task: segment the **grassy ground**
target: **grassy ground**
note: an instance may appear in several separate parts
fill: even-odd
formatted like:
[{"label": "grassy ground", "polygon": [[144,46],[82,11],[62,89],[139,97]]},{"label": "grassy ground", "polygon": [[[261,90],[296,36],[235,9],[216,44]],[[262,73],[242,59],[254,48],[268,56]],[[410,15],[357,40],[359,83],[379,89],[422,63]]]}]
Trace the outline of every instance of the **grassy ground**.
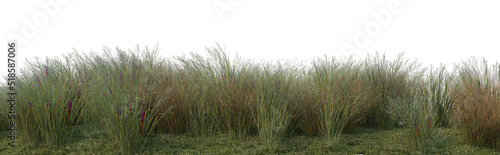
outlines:
[{"label": "grassy ground", "polygon": [[[148,143],[146,147],[141,150],[141,154],[418,154],[413,148],[409,148],[404,129],[380,130],[369,128],[360,128],[357,132],[342,136],[330,145],[325,139],[303,136],[289,136],[284,139],[277,150],[271,151],[265,146],[265,142],[261,140],[256,136],[250,136],[246,138],[235,138],[229,135],[210,136],[202,138],[200,137],[193,137],[186,134],[175,135],[165,134],[159,134],[154,136],[153,140]],[[10,141],[6,138],[2,138],[1,143],[5,145],[0,145],[0,154],[120,154],[120,150],[107,135],[105,131],[85,129],[81,126],[74,127],[76,136],[71,142],[61,147],[55,148],[49,148],[44,146],[32,147],[28,147],[18,146],[13,148],[5,144]],[[457,138],[459,133],[454,129],[446,129],[440,128],[434,145],[430,147],[429,154],[500,154],[500,152],[487,148],[475,148],[468,145],[461,139]],[[6,137],[7,132],[3,131],[0,136]]]}]

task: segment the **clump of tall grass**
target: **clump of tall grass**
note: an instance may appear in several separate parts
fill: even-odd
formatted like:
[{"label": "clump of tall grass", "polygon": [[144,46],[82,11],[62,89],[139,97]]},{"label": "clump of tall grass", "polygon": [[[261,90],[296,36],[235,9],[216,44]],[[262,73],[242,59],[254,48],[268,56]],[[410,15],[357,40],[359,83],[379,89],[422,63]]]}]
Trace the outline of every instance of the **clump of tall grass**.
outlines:
[{"label": "clump of tall grass", "polygon": [[442,66],[438,69],[431,68],[425,77],[421,74],[413,78],[419,79],[413,81],[414,83],[407,83],[413,87],[410,91],[410,96],[398,97],[389,100],[389,103],[385,110],[393,119],[399,119],[402,126],[408,129],[408,136],[410,145],[415,146],[416,149],[422,153],[426,153],[433,142],[437,132],[437,128],[440,123],[449,123],[451,111],[451,102],[447,92],[449,83],[447,77],[446,71],[444,66]]},{"label": "clump of tall grass", "polygon": [[441,67],[434,69],[431,65],[430,71],[426,74],[428,75],[426,79],[424,79],[430,92],[429,96],[432,104],[437,108],[437,120],[438,126],[446,127],[450,127],[452,125],[453,111],[453,105],[451,100],[450,91],[452,84],[453,77],[449,75],[444,65],[439,66]]},{"label": "clump of tall grass", "polygon": [[83,120],[83,125],[91,127],[98,127],[107,130],[110,136],[114,138],[123,154],[128,154],[133,153],[137,148],[143,146],[152,132],[158,122],[168,110],[160,107],[166,105],[166,100],[169,96],[170,88],[166,86],[161,82],[164,78],[165,69],[165,61],[157,59],[157,53],[158,49],[151,50],[147,48],[141,51],[138,47],[135,51],[130,50],[127,52],[117,48],[115,54],[109,48],[105,48],[101,55],[92,52],[88,54],[81,54],[75,51],[66,56],[67,61],[71,60],[71,67],[75,70],[74,74],[80,85],[85,86],[82,92],[86,97],[86,105],[87,113],[79,118]]},{"label": "clump of tall grass", "polygon": [[297,78],[293,72],[298,71],[294,68],[284,68],[279,63],[276,67],[269,64],[262,67],[262,70],[257,70],[253,82],[252,91],[253,103],[251,108],[253,120],[254,120],[258,130],[259,136],[263,138],[271,150],[275,150],[278,146],[284,136],[293,128],[293,120],[296,115],[298,103],[294,103],[295,89],[300,89],[296,86]]},{"label": "clump of tall grass", "polygon": [[221,132],[223,126],[220,120],[219,110],[217,105],[215,104],[217,100],[216,88],[217,88],[215,71],[212,67],[211,63],[201,55],[192,53],[191,58],[181,57],[176,58],[180,62],[180,66],[176,68],[176,70],[173,81],[173,91],[176,93],[173,95],[178,103],[173,103],[177,105],[174,109],[181,118],[173,121],[171,125],[177,125],[185,124],[186,131],[190,133],[194,136],[205,136],[211,133]]},{"label": "clump of tall grass", "polygon": [[172,97],[168,100],[172,101],[173,112],[169,114],[171,120],[164,120],[160,122],[162,129],[171,132],[181,132],[185,130],[195,136],[203,136],[214,133],[229,133],[237,137],[243,137],[257,130],[267,143],[274,146],[292,127],[292,112],[295,107],[291,103],[293,98],[292,89],[297,78],[292,76],[293,69],[285,69],[273,64],[251,64],[244,60],[237,58],[232,61],[219,45],[215,47],[207,48],[207,56],[192,53],[189,57],[176,57],[177,62],[168,78],[172,78],[168,84],[172,86]]},{"label": "clump of tall grass", "polygon": [[376,126],[380,128],[392,128],[397,120],[392,119],[390,115],[384,110],[391,99],[395,99],[397,97],[401,97],[405,98],[411,96],[411,91],[415,87],[409,84],[411,81],[416,79],[412,77],[421,74],[420,64],[416,60],[412,61],[404,58],[404,53],[399,54],[394,61],[387,60],[385,54],[381,55],[378,53],[373,56],[368,55],[364,62],[364,72],[363,76],[370,82],[371,87],[371,91],[376,98],[375,103],[367,119],[368,124],[372,126]]},{"label": "clump of tall grass", "polygon": [[[165,113],[165,116],[161,118],[156,129],[161,132],[165,132],[175,134],[186,132],[189,125],[188,123],[188,109],[190,101],[195,98],[187,95],[194,95],[193,90],[195,89],[188,87],[193,84],[192,81],[188,80],[188,72],[181,70],[179,66],[175,65],[171,67],[169,67],[164,81],[160,81],[163,85],[173,88],[170,94],[170,96],[165,103],[168,103],[158,108],[163,109],[171,109],[170,113]],[[200,133],[200,132],[193,131],[191,130],[193,134]]]},{"label": "clump of tall grass", "polygon": [[498,65],[489,66],[485,58],[481,61],[473,57],[473,58],[456,65],[457,80],[452,90],[453,99],[456,109],[454,115],[459,127],[468,143],[474,146],[492,146],[499,149],[500,129],[500,103],[499,72],[500,66]]},{"label": "clump of tall grass", "polygon": [[253,97],[251,93],[253,85],[255,73],[251,66],[245,61],[238,57],[231,61],[228,55],[224,51],[220,45],[207,50],[209,53],[208,63],[214,63],[214,66],[209,65],[210,72],[212,77],[216,79],[214,81],[216,94],[215,96],[216,100],[215,102],[218,108],[220,116],[219,117],[223,126],[223,131],[232,133],[236,137],[243,137],[249,134],[254,126],[255,128],[255,120],[252,119],[251,107],[254,106],[252,102]]},{"label": "clump of tall grass", "polygon": [[16,128],[20,134],[22,143],[27,144],[35,144],[44,143],[48,146],[59,146],[70,141],[73,135],[70,127],[79,121],[78,117],[85,114],[85,97],[82,92],[85,90],[78,82],[71,69],[64,66],[57,59],[47,59],[45,63],[28,61],[28,71],[24,71],[22,78],[18,78],[18,97],[16,121]]},{"label": "clump of tall grass", "polygon": [[429,93],[424,86],[423,88],[418,88],[412,98],[397,98],[390,101],[391,106],[390,110],[398,116],[403,122],[404,127],[408,128],[408,136],[410,144],[423,153],[427,151],[430,145],[433,141],[436,134],[437,122],[437,109],[433,105],[429,99]]},{"label": "clump of tall grass", "polygon": [[309,93],[313,93],[309,97],[310,102],[304,104],[301,127],[304,132],[308,135],[321,135],[329,139],[331,139],[343,133],[347,133],[351,132],[362,123],[359,122],[365,117],[374,103],[374,99],[370,91],[369,83],[362,76],[361,64],[351,60],[344,62],[338,62],[333,58],[330,60],[326,59],[319,59],[313,62],[313,67],[310,71],[309,75],[312,81]]},{"label": "clump of tall grass", "polygon": [[98,64],[99,68],[98,76],[102,76],[94,81],[95,92],[101,95],[96,95],[102,109],[105,124],[110,134],[116,140],[123,154],[128,154],[133,153],[136,148],[144,146],[149,136],[153,131],[161,116],[164,111],[159,111],[159,106],[165,102],[169,95],[170,90],[164,87],[159,90],[157,79],[162,77],[163,68],[159,68],[154,55],[157,50],[149,51],[145,49],[147,53],[143,53],[143,58],[139,58],[138,54],[131,52],[127,53],[117,48],[117,54],[115,57],[109,52],[104,53],[104,58],[109,61]]},{"label": "clump of tall grass", "polygon": [[250,66],[248,66],[239,59],[231,60],[219,44],[215,47],[207,48],[207,56],[191,53],[190,57],[183,56],[179,57],[175,57],[176,63],[170,68],[171,72],[168,76],[167,85],[172,86],[172,96],[169,100],[169,107],[173,107],[172,113],[167,114],[169,119],[160,121],[160,128],[169,132],[175,133],[187,131],[194,136],[204,136],[214,133],[230,133],[237,137],[246,136],[254,125],[253,121],[251,117],[250,106],[252,97],[251,92],[252,84],[250,74]]}]

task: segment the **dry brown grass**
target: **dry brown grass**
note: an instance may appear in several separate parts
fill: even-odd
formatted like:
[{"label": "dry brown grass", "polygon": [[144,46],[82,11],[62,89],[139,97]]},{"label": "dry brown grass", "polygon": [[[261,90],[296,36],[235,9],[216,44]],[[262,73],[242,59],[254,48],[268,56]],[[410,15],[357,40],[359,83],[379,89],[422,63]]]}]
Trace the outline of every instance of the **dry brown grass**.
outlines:
[{"label": "dry brown grass", "polygon": [[468,143],[474,146],[482,146],[489,145],[497,148],[499,147],[500,131],[500,90],[498,82],[494,76],[496,76],[495,72],[496,68],[488,66],[487,62],[484,60],[478,64],[478,60],[474,58],[467,62],[464,62],[457,67],[459,77],[456,85],[452,91],[453,99],[456,108],[455,114],[455,118]]}]

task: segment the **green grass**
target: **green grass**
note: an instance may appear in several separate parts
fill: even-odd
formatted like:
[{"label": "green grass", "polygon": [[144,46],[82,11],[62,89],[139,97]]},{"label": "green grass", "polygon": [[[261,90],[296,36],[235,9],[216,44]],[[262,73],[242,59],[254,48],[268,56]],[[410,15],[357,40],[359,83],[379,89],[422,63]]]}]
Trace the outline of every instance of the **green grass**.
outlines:
[{"label": "green grass", "polygon": [[[437,69],[420,68],[419,62],[405,59],[401,53],[395,60],[389,60],[378,53],[363,60],[327,58],[312,59],[310,66],[287,61],[260,62],[229,56],[218,43],[204,53],[172,57],[167,59],[158,57],[158,49],[135,49],[127,50],[105,48],[103,52],[86,54],[75,52],[67,54],[62,59],[48,58],[44,61],[30,61],[18,81],[19,85],[16,126],[21,150],[61,153],[74,150],[92,153],[128,154],[153,152],[166,153],[194,153],[198,151],[227,154],[242,153],[258,154],[281,153],[312,153],[316,154],[331,153],[397,154],[436,153],[443,151],[453,154],[452,144],[464,146],[499,148],[499,92],[500,65],[496,64],[488,68],[472,63],[457,65],[454,72],[448,72],[444,66]],[[7,126],[8,119],[2,110],[0,126]],[[8,109],[8,104],[0,104],[2,109]],[[454,149],[465,151],[466,147]],[[247,149],[242,151],[237,145]]]},{"label": "green grass", "polygon": [[27,144],[33,144],[44,143],[50,146],[59,146],[68,142],[71,138],[73,134],[69,127],[79,122],[78,116],[85,115],[85,96],[81,95],[79,90],[82,90],[78,84],[77,80],[71,74],[68,70],[63,70],[63,66],[49,59],[44,63],[37,61],[35,65],[40,68],[33,68],[29,71],[35,72],[35,76],[30,77],[26,76],[22,79],[18,79],[18,93],[16,106],[17,110],[16,120],[17,128],[21,142]]},{"label": "green grass", "polygon": [[[244,138],[235,138],[228,134],[200,137],[194,137],[189,134],[155,134],[154,138],[150,139],[145,147],[138,150],[139,154],[420,154],[408,145],[407,146],[406,130],[398,128],[389,130],[381,130],[370,128],[359,128],[355,133],[343,135],[338,138],[336,143],[330,144],[323,138],[296,135],[284,137],[284,140],[280,147],[274,150],[269,149],[266,142],[257,136],[248,136]],[[74,126],[75,132],[75,136],[67,143],[59,147],[54,148],[44,147],[32,147],[20,145],[19,147],[13,148],[7,145],[0,145],[0,154],[118,154],[122,151],[116,145],[112,138],[109,138],[105,130],[96,130],[81,126]],[[500,153],[490,148],[472,147],[459,137],[460,132],[455,129],[451,129],[439,128],[438,141],[429,148],[428,154],[475,154],[479,155]],[[5,144],[9,141],[5,138],[1,138],[0,143]],[[6,137],[6,131],[0,133],[1,137]]]},{"label": "green grass", "polygon": [[[313,86],[309,88],[312,93],[311,103],[306,103],[312,110],[310,113],[304,112],[304,116],[309,117],[302,124],[303,128],[317,127],[314,125],[319,124],[318,133],[306,133],[309,135],[320,135],[329,139],[333,139],[343,133],[348,133],[354,131],[357,127],[361,125],[360,121],[367,116],[367,114],[374,104],[373,94],[370,91],[370,84],[361,77],[361,65],[351,59],[344,62],[338,62],[334,58],[330,59],[324,59],[314,60],[314,69],[311,70]],[[306,131],[316,131],[313,129],[306,129]]]},{"label": "green grass", "polygon": [[415,60],[412,61],[404,58],[404,53],[399,54],[395,60],[388,60],[384,54],[377,53],[372,56],[368,55],[364,61],[362,61],[364,70],[363,76],[366,81],[369,81],[371,87],[370,90],[374,96],[375,103],[374,104],[367,121],[369,125],[380,128],[389,129],[393,127],[395,122],[400,120],[391,117],[389,113],[383,112],[388,108],[387,105],[391,99],[399,98],[408,99],[412,97],[411,90],[418,88],[418,82],[422,82],[422,79],[419,79],[424,73],[420,67],[420,63]]}]

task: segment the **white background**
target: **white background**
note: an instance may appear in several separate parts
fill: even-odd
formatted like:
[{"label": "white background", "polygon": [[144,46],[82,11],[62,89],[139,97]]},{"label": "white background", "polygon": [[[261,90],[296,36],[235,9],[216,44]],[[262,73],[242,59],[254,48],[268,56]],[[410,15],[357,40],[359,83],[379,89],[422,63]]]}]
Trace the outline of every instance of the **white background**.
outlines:
[{"label": "white background", "polygon": [[[213,46],[217,42],[224,46],[231,55],[237,52],[241,57],[270,60],[287,59],[309,60],[314,57],[326,55],[340,57],[348,55],[363,57],[368,53],[373,54],[377,51],[387,54],[389,58],[394,58],[399,52],[405,52],[408,58],[417,59],[425,66],[432,64],[437,65],[442,62],[451,67],[452,63],[467,59],[471,56],[485,57],[492,63],[499,61],[500,46],[500,1],[416,0],[382,0],[378,1],[362,0],[337,1],[253,0],[215,0],[137,1],[115,0],[100,1],[94,0],[68,0],[64,1],[50,0],[1,0],[0,5],[0,41],[4,46],[0,55],[1,75],[7,75],[7,42],[14,36],[25,38],[18,45],[18,64],[22,66],[25,58],[60,56],[64,53],[72,52],[74,48],[82,52],[101,51],[103,46],[129,48],[159,45],[161,54],[166,57],[191,52],[204,52],[205,46]],[[378,24],[380,32],[368,37],[370,42],[361,47],[355,45],[355,37],[360,35],[357,28],[366,33],[365,26]],[[392,6],[400,12],[391,14],[386,26],[382,26],[372,14],[389,11]],[[362,52],[344,51],[340,48],[343,42],[357,48]],[[27,35],[23,33],[30,24],[37,30]],[[367,31],[376,32],[375,26]],[[50,4],[47,11],[43,4]]]}]

